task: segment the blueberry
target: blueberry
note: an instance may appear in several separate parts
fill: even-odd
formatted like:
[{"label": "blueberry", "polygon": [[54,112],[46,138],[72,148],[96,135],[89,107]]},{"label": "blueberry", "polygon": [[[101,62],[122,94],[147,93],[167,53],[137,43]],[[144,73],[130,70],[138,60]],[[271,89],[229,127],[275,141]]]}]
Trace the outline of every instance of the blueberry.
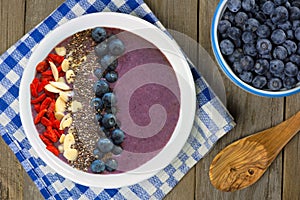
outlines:
[{"label": "blueberry", "polygon": [[95,122],[98,123],[102,121],[102,117],[103,117],[100,113],[96,113],[95,116]]},{"label": "blueberry", "polygon": [[265,55],[263,54],[268,54],[270,53],[272,49],[272,45],[270,41],[267,39],[262,39],[258,40],[256,44],[256,48],[259,53],[260,54]]},{"label": "blueberry", "polygon": [[240,74],[243,70],[241,63],[242,62],[237,61],[233,63],[233,71],[238,74]]},{"label": "blueberry", "polygon": [[293,20],[291,21],[295,20],[299,20],[300,18],[300,9],[297,7],[294,6],[289,9],[290,13],[290,20]]},{"label": "blueberry", "polygon": [[275,5],[281,5],[286,3],[288,1],[286,0],[274,0]]},{"label": "blueberry", "polygon": [[291,77],[297,76],[298,72],[299,72],[298,68],[295,64],[291,62],[287,62],[285,65],[285,67],[284,72],[286,76]]},{"label": "blueberry", "polygon": [[92,162],[91,165],[91,171],[94,173],[100,173],[104,171],[105,169],[105,165],[103,161],[99,160],[96,160]]},{"label": "blueberry", "polygon": [[111,158],[109,159],[107,159],[105,163],[106,170],[112,172],[110,171],[114,171],[118,168],[118,164],[116,160]]},{"label": "blueberry", "polygon": [[267,78],[265,76],[261,76],[259,75],[255,77],[254,76],[254,80],[253,78],[252,84],[255,88],[259,88],[260,89],[264,87],[267,83]]},{"label": "blueberry", "polygon": [[255,12],[255,17],[260,23],[264,23],[267,18],[265,14],[261,11],[257,11],[259,12]]},{"label": "blueberry", "polygon": [[235,16],[235,22],[237,26],[242,27],[246,24],[245,23],[248,19],[248,15],[244,12],[238,12]]},{"label": "blueberry", "polygon": [[237,61],[241,61],[240,60],[243,55],[242,50],[240,49],[235,49],[233,53],[230,55],[228,57],[229,62],[233,63]]},{"label": "blueberry", "polygon": [[115,155],[120,155],[121,154],[123,150],[120,146],[117,145],[116,144],[112,150],[112,153]]},{"label": "blueberry", "polygon": [[119,129],[114,129],[112,132],[111,137],[113,141],[113,143],[117,145],[122,143],[124,141],[125,135],[123,131]]},{"label": "blueberry", "polygon": [[100,58],[99,62],[101,66],[105,69],[111,70],[115,70],[116,69],[118,65],[118,61],[117,58],[116,58],[113,56],[109,54],[106,55],[101,58]]},{"label": "blueberry", "polygon": [[259,54],[259,58],[262,59],[272,60],[273,59],[273,55],[272,57],[271,53],[267,53],[269,54]]},{"label": "blueberry", "polygon": [[227,20],[220,20],[218,24],[217,31],[218,29],[219,33],[224,33],[229,29],[227,28],[231,27],[231,23]]},{"label": "blueberry", "polygon": [[282,88],[282,81],[278,78],[274,78],[270,79],[268,83],[268,87],[269,89],[274,91],[278,90]]},{"label": "blueberry", "polygon": [[242,37],[242,41],[245,43],[251,43],[255,42],[256,38],[256,36],[253,32],[249,31],[245,31],[244,33],[243,31]]},{"label": "blueberry", "polygon": [[275,59],[279,59],[282,60],[286,59],[288,54],[286,48],[285,48],[282,46],[278,46],[274,48],[273,52],[273,56]]},{"label": "blueberry", "polygon": [[240,38],[242,33],[241,34],[241,30],[239,28],[235,27],[229,27],[227,31],[227,33],[228,37],[234,41]]},{"label": "blueberry", "polygon": [[110,131],[104,127],[102,125],[100,128],[100,131],[104,133],[106,137],[110,137],[111,135]]},{"label": "blueberry", "polygon": [[106,72],[105,78],[108,82],[112,83],[117,81],[118,77],[118,73],[115,71],[111,71],[107,73]]},{"label": "blueberry", "polygon": [[272,21],[271,19],[267,19],[264,24],[268,26],[272,31],[276,29],[277,27]]},{"label": "blueberry", "polygon": [[230,11],[233,12],[238,12],[241,8],[242,5],[241,0],[228,0],[227,2],[227,6]]},{"label": "blueberry", "polygon": [[247,83],[251,83],[253,78],[253,74],[251,72],[247,71],[243,71],[243,72],[239,74],[239,78],[245,82]]},{"label": "blueberry", "polygon": [[254,65],[254,61],[252,57],[245,55],[247,56],[243,56],[240,61],[242,69],[246,71],[253,69]]},{"label": "blueberry", "polygon": [[274,24],[281,24],[288,20],[289,16],[288,10],[283,6],[280,6],[276,7],[274,11],[273,11],[271,15],[271,19]]},{"label": "blueberry", "polygon": [[101,99],[97,97],[95,98],[93,98],[90,103],[91,106],[95,108],[95,110],[101,110],[103,107],[103,103]]},{"label": "blueberry", "polygon": [[105,93],[102,98],[103,105],[106,107],[110,107],[115,105],[117,101],[116,97],[114,93]]},{"label": "blueberry", "polygon": [[275,4],[271,1],[267,1],[262,5],[261,10],[265,13],[263,14],[270,15],[271,15],[275,9]]},{"label": "blueberry", "polygon": [[106,153],[110,152],[113,148],[114,146],[111,140],[107,138],[100,138],[97,142],[97,147],[102,153]]},{"label": "blueberry", "polygon": [[260,59],[256,61],[254,68],[254,70],[257,74],[262,75],[266,73],[269,69],[269,64],[268,60],[264,59]]},{"label": "blueberry", "polygon": [[117,56],[118,56],[122,55],[125,51],[125,46],[123,42],[119,39],[114,39],[110,41],[108,45],[109,51],[112,55]]},{"label": "blueberry", "polygon": [[290,89],[294,87],[295,87],[295,86],[297,82],[295,78],[291,77],[286,77],[283,81],[283,85],[286,89]]},{"label": "blueberry", "polygon": [[113,106],[109,106],[111,107],[106,107],[105,110],[106,113],[116,114],[117,112],[117,108]]},{"label": "blueberry", "polygon": [[297,79],[300,83],[300,70],[297,75]]},{"label": "blueberry", "polygon": [[248,43],[250,44],[244,44],[243,49],[243,50],[245,54],[245,55],[249,55],[255,57],[257,55],[257,51],[255,45],[252,43]]},{"label": "blueberry", "polygon": [[294,54],[290,56],[290,61],[299,66],[300,66],[300,56],[296,54]]},{"label": "blueberry", "polygon": [[104,80],[100,80],[96,82],[93,87],[94,91],[96,95],[97,96],[99,97],[108,92],[109,92],[109,84]]},{"label": "blueberry", "polygon": [[300,27],[300,20],[296,20],[292,21],[292,30],[296,31],[295,30],[299,27]]},{"label": "blueberry", "polygon": [[108,52],[108,46],[106,41],[104,41],[95,46],[94,50],[96,55],[99,57],[101,57],[107,54]]},{"label": "blueberry", "polygon": [[251,11],[255,6],[255,0],[242,0],[242,8],[246,11]]},{"label": "blueberry", "polygon": [[108,129],[113,128],[116,124],[116,119],[115,115],[114,115],[110,113],[106,114],[103,116],[102,123],[103,126]]},{"label": "blueberry", "polygon": [[94,71],[94,75],[99,79],[101,79],[103,75],[103,69],[101,68],[96,68]]},{"label": "blueberry", "polygon": [[286,31],[291,29],[292,27],[292,25],[290,21],[287,21],[282,24],[280,24],[279,23],[278,28],[283,30]]},{"label": "blueberry", "polygon": [[102,159],[104,157],[104,153],[103,153],[97,148],[93,150],[93,155],[98,159]]},{"label": "blueberry", "polygon": [[224,40],[222,40],[220,44],[220,49],[222,53],[223,54],[225,55],[229,55],[233,53],[234,49],[234,45],[230,40],[226,39]]},{"label": "blueberry", "polygon": [[250,18],[246,21],[245,26],[245,30],[251,31],[253,32],[257,30],[257,29],[260,25],[260,23],[254,18]]},{"label": "blueberry", "polygon": [[295,42],[290,40],[286,40],[283,44],[283,45],[286,49],[289,56],[290,55],[296,53],[297,49],[298,48],[296,43]]},{"label": "blueberry", "polygon": [[242,42],[242,41],[239,37],[237,40],[233,41],[235,47],[237,48],[241,48],[243,43]]},{"label": "blueberry", "polygon": [[273,31],[271,35],[271,39],[273,42],[273,43],[278,45],[279,44],[285,43],[283,42],[286,40],[286,36],[285,32],[281,29],[277,29]]},{"label": "blueberry", "polygon": [[106,38],[106,36],[107,34],[105,29],[101,27],[97,27],[93,29],[92,32],[92,37],[94,41],[99,43],[100,42],[104,41]]},{"label": "blueberry", "polygon": [[270,36],[271,32],[270,28],[266,25],[264,24],[262,25],[261,25],[257,28],[256,33],[260,38],[266,38]]},{"label": "blueberry", "polygon": [[270,72],[274,74],[279,74],[284,71],[284,63],[280,60],[271,60],[270,63]]},{"label": "blueberry", "polygon": [[294,40],[295,36],[294,38],[294,31],[290,29],[291,30],[287,30],[286,33],[286,38],[292,40]]},{"label": "blueberry", "polygon": [[300,41],[300,27],[298,27],[295,31],[294,36],[295,34],[295,38],[299,41]]},{"label": "blueberry", "polygon": [[223,19],[230,21],[232,24],[234,21],[235,17],[233,13],[229,11],[225,11],[223,15]]},{"label": "blueberry", "polygon": [[291,6],[295,6],[299,8],[300,8],[300,1],[299,1],[293,0],[295,1],[291,1]]}]

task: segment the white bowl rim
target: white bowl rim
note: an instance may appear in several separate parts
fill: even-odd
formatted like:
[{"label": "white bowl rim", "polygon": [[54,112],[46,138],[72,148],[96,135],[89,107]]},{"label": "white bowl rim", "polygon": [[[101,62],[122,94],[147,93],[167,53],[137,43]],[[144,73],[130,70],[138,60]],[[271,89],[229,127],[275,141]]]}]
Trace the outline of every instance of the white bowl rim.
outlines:
[{"label": "white bowl rim", "polygon": [[[193,78],[188,64],[184,56],[175,41],[171,40],[165,33],[152,24],[137,17],[120,13],[103,12],[101,13],[95,13],[82,16],[69,21],[50,32],[38,45],[33,52],[24,71],[20,86],[20,116],[25,133],[32,147],[46,164],[62,176],[82,185],[105,188],[117,188],[134,184],[149,178],[168,165],[177,155],[183,147],[190,133],[194,119],[196,107],[196,96]],[[176,75],[180,89],[180,110],[179,119],[171,138],[161,152],[145,164],[129,172],[118,174],[103,175],[87,173],[73,168],[59,159],[46,149],[44,144],[40,139],[34,125],[31,110],[29,85],[34,77],[36,64],[47,56],[53,47],[69,36],[77,32],[98,26],[116,28],[132,32],[149,41],[159,48],[172,65]],[[147,32],[142,30],[147,28]],[[67,32],[69,34],[61,34]]]},{"label": "white bowl rim", "polygon": [[300,90],[300,86],[298,86],[289,90],[272,91],[262,90],[255,88],[239,79],[232,70],[223,57],[219,47],[218,45],[219,43],[218,39],[217,30],[218,22],[222,15],[226,7],[226,4],[227,0],[221,0],[217,6],[213,17],[211,29],[211,41],[214,54],[216,59],[224,73],[227,75],[232,82],[244,90],[248,92],[259,96],[268,97],[284,97],[292,95],[298,93]]}]

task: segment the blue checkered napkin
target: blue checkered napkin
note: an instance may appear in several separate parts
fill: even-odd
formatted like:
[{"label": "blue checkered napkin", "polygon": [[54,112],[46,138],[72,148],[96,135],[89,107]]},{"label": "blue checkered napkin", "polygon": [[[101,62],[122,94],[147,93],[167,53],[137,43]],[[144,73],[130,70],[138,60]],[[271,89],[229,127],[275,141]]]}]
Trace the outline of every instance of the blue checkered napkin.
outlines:
[{"label": "blue checkered napkin", "polygon": [[96,12],[105,11],[120,12],[135,15],[148,21],[154,24],[167,33],[166,30],[142,0],[76,0],[68,0],[58,8],[54,12],[35,28],[28,33],[9,49],[0,57],[0,132],[2,137],[12,150],[38,188],[46,199],[143,199],[162,199],[178,182],[188,171],[192,167],[202,158],[223,135],[233,128],[234,124],[233,119],[196,70],[190,62],[190,64],[195,82],[197,93],[197,109],[193,127],[189,139],[175,160],[164,169],[154,176],[149,179],[137,184],[127,187],[115,189],[92,188],[77,184],[57,174],[40,159],[32,148],[25,136],[20,119],[19,112],[19,104],[18,97],[20,82],[23,71],[34,48],[44,37],[49,31],[71,19],[81,15]]}]

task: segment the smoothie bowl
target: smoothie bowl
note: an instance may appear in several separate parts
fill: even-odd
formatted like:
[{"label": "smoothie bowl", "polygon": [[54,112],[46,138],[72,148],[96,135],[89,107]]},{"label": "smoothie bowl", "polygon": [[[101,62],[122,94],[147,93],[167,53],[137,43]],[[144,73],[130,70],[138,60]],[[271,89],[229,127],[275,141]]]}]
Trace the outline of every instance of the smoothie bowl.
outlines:
[{"label": "smoothie bowl", "polygon": [[57,28],[46,36],[34,51],[25,69],[20,88],[20,114],[25,133],[34,149],[45,163],[61,175],[75,182],[89,186],[108,188],[116,188],[137,183],[150,177],[168,165],[177,155],[186,141],[190,132],[194,117],[196,104],[194,82],[186,60],[177,45],[167,35],[151,24],[133,16],[116,13],[98,13],[83,16],[70,21]]}]

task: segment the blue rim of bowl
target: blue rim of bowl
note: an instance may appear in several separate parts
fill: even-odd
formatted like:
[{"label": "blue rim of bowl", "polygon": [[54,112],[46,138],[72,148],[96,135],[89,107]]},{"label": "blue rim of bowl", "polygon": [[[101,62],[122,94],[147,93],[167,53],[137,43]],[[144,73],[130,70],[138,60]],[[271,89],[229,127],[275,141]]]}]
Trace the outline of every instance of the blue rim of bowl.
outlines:
[{"label": "blue rim of bowl", "polygon": [[227,0],[221,0],[217,6],[213,17],[211,29],[211,39],[212,47],[214,54],[215,57],[220,67],[223,71],[229,78],[232,82],[244,90],[248,92],[259,96],[268,97],[283,97],[290,96],[299,92],[300,91],[300,87],[299,85],[292,89],[288,90],[274,91],[260,90],[253,87],[244,82],[237,77],[228,65],[224,59],[221,54],[221,52],[218,46],[217,28],[218,22],[225,9]]}]

